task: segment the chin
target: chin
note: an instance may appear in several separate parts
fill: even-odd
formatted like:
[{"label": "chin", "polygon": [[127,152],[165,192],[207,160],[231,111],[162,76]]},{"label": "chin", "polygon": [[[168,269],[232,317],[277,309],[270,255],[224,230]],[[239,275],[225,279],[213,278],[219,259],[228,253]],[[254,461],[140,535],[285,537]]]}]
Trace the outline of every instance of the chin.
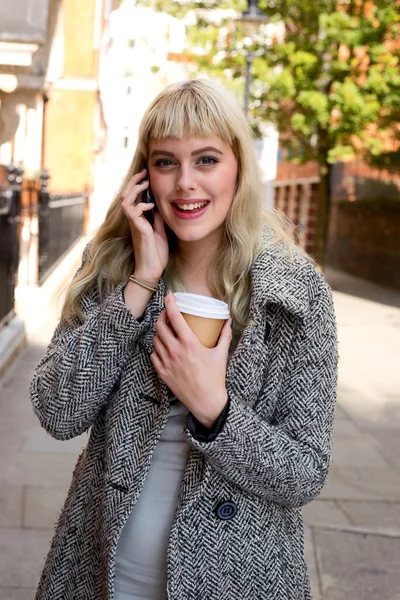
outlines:
[{"label": "chin", "polygon": [[174,234],[176,238],[184,242],[199,241],[210,235],[209,231],[202,228],[196,228],[184,226],[176,226],[176,223],[173,223],[172,225],[165,220],[165,221],[169,228]]},{"label": "chin", "polygon": [[214,244],[217,238],[223,238],[224,232],[224,224],[217,226],[212,226],[204,224],[189,224],[172,222],[171,224],[165,221],[178,240],[185,242],[199,242],[209,238],[210,243]]},{"label": "chin", "polygon": [[209,236],[206,234],[192,232],[174,231],[174,232],[176,236],[180,241],[187,242],[195,242],[200,241]]}]

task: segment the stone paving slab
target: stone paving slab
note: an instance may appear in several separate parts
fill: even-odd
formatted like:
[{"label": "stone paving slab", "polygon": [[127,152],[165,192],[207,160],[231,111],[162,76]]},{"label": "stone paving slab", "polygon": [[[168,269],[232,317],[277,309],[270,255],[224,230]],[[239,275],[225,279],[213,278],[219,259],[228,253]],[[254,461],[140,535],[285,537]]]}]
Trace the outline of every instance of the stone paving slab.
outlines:
[{"label": "stone paving slab", "polygon": [[313,540],[313,530],[309,527],[305,525],[304,531],[305,555],[312,594],[314,600],[323,600],[321,596],[320,589],[320,585],[314,545]]},{"label": "stone paving slab", "polygon": [[[384,288],[378,284],[373,283],[361,278],[346,273],[329,266],[324,269],[325,277],[337,295],[346,296],[346,305],[351,301],[355,309],[354,314],[357,317],[360,311],[360,307],[359,303],[360,299],[372,303],[379,303],[383,305],[383,308],[392,311],[396,308],[400,308],[400,295],[397,290]],[[351,311],[351,317],[354,311]]]},{"label": "stone paving slab", "polygon": [[63,441],[57,440],[51,437],[43,428],[39,429],[37,427],[28,432],[24,437],[24,441],[21,452],[55,454],[71,454],[77,457],[88,442],[88,434],[84,434],[78,437]]},{"label": "stone paving slab", "polygon": [[26,343],[26,334],[24,321],[18,316],[14,316],[8,324],[0,330],[0,375],[6,370],[16,356],[24,347]]},{"label": "stone paving slab", "polygon": [[330,524],[329,525],[345,526],[350,525],[353,523],[336,501],[322,500],[314,500],[314,501],[306,505],[302,510],[304,521],[306,524],[314,526]]},{"label": "stone paving slab", "polygon": [[374,532],[381,533],[386,531],[388,534],[397,535],[400,533],[400,502],[376,501],[367,501],[325,500],[317,499],[303,507],[302,512],[305,524],[314,527],[323,527],[336,528],[342,530],[350,530],[360,528],[368,532]]},{"label": "stone paving slab", "polygon": [[348,415],[340,405],[341,404],[337,404],[335,410],[335,421],[339,420],[339,419],[343,420],[347,420],[348,419]]},{"label": "stone paving slab", "polygon": [[[400,502],[377,502],[371,501],[367,502],[351,501],[338,501],[337,503],[340,509],[345,513],[352,524],[373,529],[377,527],[381,529],[386,528],[393,530],[394,529],[400,530]],[[400,573],[400,564],[399,571]]]},{"label": "stone paving slab", "polygon": [[0,529],[0,586],[7,588],[26,588],[31,589],[36,587],[38,583],[38,579],[43,566],[45,557],[49,549],[51,538],[51,532],[23,529]]},{"label": "stone paving slab", "polygon": [[385,459],[388,464],[390,465],[400,474],[400,429],[386,430],[374,429],[371,433],[375,440],[380,453]]},{"label": "stone paving slab", "polygon": [[14,486],[0,485],[0,528],[21,527],[23,519],[23,506],[24,490],[23,486]]},{"label": "stone paving slab", "polygon": [[400,475],[397,470],[388,468],[384,469],[362,468],[339,468],[332,464],[327,481],[327,482],[320,495],[320,499],[331,500],[370,500],[393,501],[400,501]]},{"label": "stone paving slab", "polygon": [[23,522],[23,526],[27,528],[40,529],[45,529],[53,531],[58,519],[62,507],[67,496],[68,488],[64,487],[57,488],[55,487],[28,487],[25,494]]},{"label": "stone paving slab", "polygon": [[17,589],[0,587],[0,600],[34,600],[35,596],[36,590],[35,588],[28,588],[20,589],[22,588]]},{"label": "stone paving slab", "polygon": [[353,468],[371,468],[384,469],[389,466],[376,447],[375,442],[366,436],[361,435],[356,438],[343,437],[339,440],[335,440],[333,446],[333,464],[338,467]]},{"label": "stone paving slab", "polygon": [[343,437],[352,438],[363,435],[358,427],[347,417],[340,417],[336,416],[334,424],[334,440],[338,441],[338,439]]},{"label": "stone paving slab", "polygon": [[0,476],[0,485],[22,485],[31,486],[40,485],[46,487],[60,487],[68,485],[71,479],[71,475],[77,459],[76,455],[70,454],[26,453],[19,453],[19,454],[5,457],[5,463],[2,464]]},{"label": "stone paving slab", "polygon": [[319,573],[321,574],[322,594],[323,600],[400,600],[400,539],[374,535],[363,535],[343,532],[314,529],[314,535]]}]

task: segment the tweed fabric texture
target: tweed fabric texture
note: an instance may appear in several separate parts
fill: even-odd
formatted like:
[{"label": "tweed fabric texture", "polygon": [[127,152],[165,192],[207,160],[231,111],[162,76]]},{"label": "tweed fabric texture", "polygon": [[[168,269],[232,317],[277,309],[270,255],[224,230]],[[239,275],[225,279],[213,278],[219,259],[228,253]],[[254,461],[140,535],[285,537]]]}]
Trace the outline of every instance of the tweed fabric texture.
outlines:
[{"label": "tweed fabric texture", "polygon": [[[189,418],[184,429],[191,449],[184,474],[168,548],[168,600],[311,600],[305,559],[301,507],[318,495],[326,479],[331,457],[331,439],[337,380],[337,347],[336,328],[330,289],[312,264],[299,253],[289,259],[277,248],[263,251],[252,265],[252,291],[250,320],[228,364],[226,383],[230,399],[228,417],[214,441],[198,441]],[[46,354],[35,371],[30,389],[34,410],[45,430],[58,439],[67,439],[91,429],[88,442],[78,460],[37,591],[36,600],[112,600],[114,593],[114,563],[118,537],[140,494],[156,446],[166,422],[169,409],[168,388],[158,377],[150,360],[155,321],[163,307],[164,284],[161,280],[140,321],[134,318],[123,301],[123,283],[101,301],[95,289],[81,304],[87,319],[72,326],[58,325]],[[215,510],[224,500],[236,503],[237,514],[230,520],[220,520]],[[82,260],[91,260],[87,249]]]}]

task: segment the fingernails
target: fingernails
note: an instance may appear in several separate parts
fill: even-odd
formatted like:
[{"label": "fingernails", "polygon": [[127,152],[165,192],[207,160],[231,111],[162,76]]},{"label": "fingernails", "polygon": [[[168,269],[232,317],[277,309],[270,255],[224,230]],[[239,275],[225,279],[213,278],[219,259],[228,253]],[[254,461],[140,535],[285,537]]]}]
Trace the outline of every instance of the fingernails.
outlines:
[{"label": "fingernails", "polygon": [[232,328],[233,324],[233,320],[231,317],[230,321],[230,325]]},{"label": "fingernails", "polygon": [[166,297],[169,293],[169,289],[167,288],[165,288],[164,293],[164,297]]},{"label": "fingernails", "polygon": [[138,185],[143,185],[148,184],[148,180],[144,180]]}]

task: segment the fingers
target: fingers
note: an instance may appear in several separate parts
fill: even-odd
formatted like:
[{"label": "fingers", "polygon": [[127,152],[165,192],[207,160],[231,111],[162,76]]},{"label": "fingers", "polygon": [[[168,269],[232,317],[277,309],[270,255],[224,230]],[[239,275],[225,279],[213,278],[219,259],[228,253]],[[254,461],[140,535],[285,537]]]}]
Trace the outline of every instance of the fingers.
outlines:
[{"label": "fingers", "polygon": [[138,202],[138,199],[143,192],[148,188],[149,182],[146,180],[136,185],[134,185],[130,188],[127,187],[123,194],[122,206],[126,208],[135,206],[140,203],[147,204],[146,202]]},{"label": "fingers", "polygon": [[[152,205],[142,202],[137,202],[139,196],[148,188],[149,184],[148,180],[142,180],[146,173],[146,169],[133,176],[124,190],[122,194],[122,203],[121,205],[124,212],[127,216],[140,216],[144,211],[144,206],[152,208]],[[131,210],[140,204],[144,205],[138,211],[134,212]]]},{"label": "fingers", "polygon": [[163,370],[162,362],[155,351],[150,355],[150,359],[158,375],[161,377]]},{"label": "fingers", "polygon": [[153,339],[153,343],[154,351],[160,361],[165,364],[167,362],[168,356],[168,352],[165,346],[158,335],[156,335]]},{"label": "fingers", "polygon": [[159,234],[162,238],[166,239],[165,223],[163,218],[158,210],[154,210],[154,221],[153,228],[155,232]]},{"label": "fingers", "polygon": [[232,330],[231,323],[230,319],[227,319],[221,331],[221,333],[218,341],[217,348],[221,348],[227,353],[229,352],[229,348],[232,340]]},{"label": "fingers", "polygon": [[176,337],[173,330],[170,325],[167,321],[167,314],[164,309],[160,314],[155,324],[155,328],[157,335],[167,349],[173,349],[177,344]]},{"label": "fingers", "polygon": [[121,207],[125,215],[135,229],[142,233],[147,233],[152,232],[152,229],[147,220],[148,219],[143,218],[145,212],[150,211],[154,208],[154,204],[150,204],[143,202],[137,202],[137,199],[141,192],[149,185],[147,181],[142,184],[134,185],[124,198],[121,204]]},{"label": "fingers", "polygon": [[122,199],[126,199],[128,195],[130,195],[134,187],[143,185],[143,189],[145,189],[145,182],[148,181],[144,179],[144,178],[147,173],[147,169],[143,169],[139,172],[132,176],[122,193]]},{"label": "fingers", "polygon": [[121,195],[123,200],[127,198],[131,193],[134,186],[140,184],[138,183],[143,183],[145,171],[143,171],[143,173],[136,174],[136,176],[131,177],[131,178],[128,182]]},{"label": "fingers", "polygon": [[154,351],[151,356],[152,362],[159,376],[162,376],[164,369],[169,367],[172,361],[178,358],[179,354],[179,343],[173,332],[167,322],[166,312],[164,309],[160,314],[155,325],[156,333],[153,339],[153,345]]},{"label": "fingers", "polygon": [[192,332],[182,315],[177,305],[174,295],[169,291],[164,300],[166,312],[166,316],[170,321],[172,327],[178,337],[182,341],[189,341],[193,338],[198,339]]},{"label": "fingers", "polygon": [[134,211],[132,211],[135,216],[140,216],[145,212],[150,211],[154,208],[154,204],[150,204],[142,202],[138,203],[133,206]]}]

